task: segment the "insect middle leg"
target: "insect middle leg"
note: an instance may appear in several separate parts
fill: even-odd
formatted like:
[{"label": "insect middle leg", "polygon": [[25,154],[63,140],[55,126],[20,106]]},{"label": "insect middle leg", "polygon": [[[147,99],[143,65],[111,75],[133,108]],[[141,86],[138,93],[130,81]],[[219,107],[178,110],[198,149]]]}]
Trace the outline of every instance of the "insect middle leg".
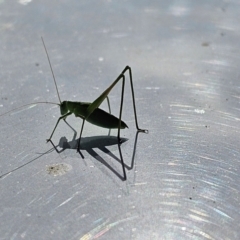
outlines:
[{"label": "insect middle leg", "polygon": [[[80,146],[81,138],[82,134],[85,121],[85,118],[83,118],[82,126],[81,127],[80,136],[78,141],[77,152],[81,153],[80,152]],[[111,112],[111,110],[109,98],[108,96],[106,97],[109,111],[110,114]],[[82,154],[81,155],[82,157]]]}]

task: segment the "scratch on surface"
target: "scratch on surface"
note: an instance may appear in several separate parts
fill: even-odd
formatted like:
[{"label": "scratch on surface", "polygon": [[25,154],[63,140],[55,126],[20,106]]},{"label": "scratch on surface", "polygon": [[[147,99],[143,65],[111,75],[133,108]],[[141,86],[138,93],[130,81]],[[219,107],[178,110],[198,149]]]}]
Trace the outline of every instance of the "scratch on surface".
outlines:
[{"label": "scratch on surface", "polygon": [[210,60],[206,60],[201,62],[206,63],[214,65],[225,66],[229,66],[229,64],[224,60],[219,60],[214,59]]},{"label": "scratch on surface", "polygon": [[27,205],[29,206],[37,200],[37,197],[36,197],[32,199]]},{"label": "scratch on surface", "polygon": [[32,0],[19,0],[18,2],[23,5],[25,5],[29,4]]},{"label": "scratch on surface", "polygon": [[[159,203],[162,205],[167,206],[179,206],[181,205],[177,202],[168,202],[164,201],[166,202],[163,201]],[[170,196],[172,195],[166,194],[164,195],[168,195]],[[172,196],[176,196],[174,193]]]},{"label": "scratch on surface", "polygon": [[192,214],[188,214],[189,218],[194,220],[197,221],[202,222],[209,223],[211,222],[199,216],[194,215]]},{"label": "scratch on surface", "polygon": [[62,206],[72,200],[75,196],[75,193],[74,195],[63,202],[56,208],[58,208]]},{"label": "scratch on surface", "polygon": [[103,223],[96,227],[80,238],[80,240],[85,240],[96,239],[100,237],[114,227],[119,224],[123,222],[129,221],[134,219],[138,217],[137,216],[133,216],[133,217],[126,218],[112,223],[110,223],[108,225],[109,219],[108,219]]},{"label": "scratch on surface", "polygon": [[208,184],[208,185],[218,187],[220,185],[206,180],[201,180],[201,182]]},{"label": "scratch on surface", "polygon": [[213,209],[213,210],[223,216],[233,220],[234,219],[225,213],[216,208]]},{"label": "scratch on surface", "polygon": [[48,197],[46,202],[44,203],[47,204],[52,201],[52,200],[55,196],[57,193],[53,193],[52,195]]},{"label": "scratch on surface", "polygon": [[222,118],[233,120],[240,121],[240,118],[233,116],[233,115],[223,111],[216,111],[219,113],[224,117]]},{"label": "scratch on surface", "polygon": [[201,209],[201,211],[197,209],[189,209],[190,211],[191,212],[195,214],[199,215],[203,217],[207,217],[210,215],[205,212],[202,212],[205,210]]},{"label": "scratch on surface", "polygon": [[14,156],[16,157],[20,155],[25,152],[25,150],[21,152]]},{"label": "scratch on surface", "polygon": [[141,182],[137,183],[131,184],[131,186],[135,186],[146,185],[148,183],[146,182]]},{"label": "scratch on surface", "polygon": [[149,90],[159,90],[161,88],[159,87],[147,87],[144,89]]},{"label": "scratch on surface", "polygon": [[212,158],[207,156],[196,154],[195,154],[197,157],[208,160],[213,161],[220,162],[224,162],[224,160],[220,159]]},{"label": "scratch on surface", "polygon": [[[29,156],[31,154],[26,154],[26,155],[22,157],[19,161],[20,162],[21,162]],[[22,151],[22,153],[23,153],[23,152]]]},{"label": "scratch on surface", "polygon": [[188,108],[192,108],[194,107],[190,105],[176,104],[178,103],[174,104],[171,104],[168,106],[173,107],[177,107]]},{"label": "scratch on surface", "polygon": [[213,240],[215,239],[213,238],[208,234],[202,231],[199,231],[198,233],[208,239]]},{"label": "scratch on surface", "polygon": [[240,99],[240,96],[234,95],[231,96],[234,97],[238,99]]},{"label": "scratch on surface", "polygon": [[[66,219],[68,219],[71,215],[72,217],[74,212],[75,214],[78,210],[79,209],[85,207],[87,204],[87,202],[83,202],[83,203],[71,210],[68,214],[67,216],[66,214]],[[89,215],[90,214],[84,214],[80,217],[83,218]]]},{"label": "scratch on surface", "polygon": [[79,194],[79,192],[74,193],[70,198],[69,198],[64,201],[56,207],[53,209],[52,208],[52,212],[53,212],[59,208],[60,207],[66,204],[72,200],[75,196]]}]

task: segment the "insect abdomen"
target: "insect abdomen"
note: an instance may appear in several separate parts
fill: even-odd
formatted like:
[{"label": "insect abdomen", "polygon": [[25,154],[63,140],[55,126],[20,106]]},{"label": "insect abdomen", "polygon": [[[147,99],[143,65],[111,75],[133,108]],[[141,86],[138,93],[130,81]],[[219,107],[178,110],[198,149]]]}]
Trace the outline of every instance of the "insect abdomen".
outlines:
[{"label": "insect abdomen", "polygon": [[[119,119],[111,114],[110,114],[99,108],[96,108],[92,113],[86,120],[87,121],[91,123],[100,127],[111,129],[118,128],[119,123]],[[121,129],[128,128],[128,127],[122,120],[121,123]]]}]

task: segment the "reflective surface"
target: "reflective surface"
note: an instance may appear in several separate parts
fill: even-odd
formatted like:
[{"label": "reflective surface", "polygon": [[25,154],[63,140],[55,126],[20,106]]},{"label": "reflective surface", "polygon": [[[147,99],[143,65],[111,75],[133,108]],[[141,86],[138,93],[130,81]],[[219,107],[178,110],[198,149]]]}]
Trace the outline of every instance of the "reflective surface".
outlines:
[{"label": "reflective surface", "polygon": [[[72,128],[61,122],[52,140],[60,152],[56,152],[50,143],[45,143],[60,115],[58,107],[50,105],[31,106],[0,118],[0,200],[1,204],[0,219],[1,239],[191,239],[240,239],[239,227],[240,215],[239,139],[240,127],[240,18],[238,1],[139,1],[94,1],[14,1],[1,1],[0,29],[1,35],[0,70],[0,114],[24,104],[39,101],[59,102],[57,96],[50,70],[40,37],[43,36],[50,56],[62,100],[87,101],[92,102],[110,85],[127,64],[132,67],[139,125],[149,130],[149,134],[140,133],[135,144],[136,135],[129,83],[126,81],[126,87],[123,117],[129,128],[121,133],[125,140],[120,147],[127,169],[127,181],[121,181],[122,172],[115,130],[111,131],[111,138],[108,131],[86,123],[83,134],[82,158],[75,150],[76,136],[73,129],[79,133],[82,121],[72,116],[67,120]],[[114,115],[118,115],[121,87],[117,86],[110,94],[111,107]],[[107,104],[103,103],[102,107],[107,110]]]}]

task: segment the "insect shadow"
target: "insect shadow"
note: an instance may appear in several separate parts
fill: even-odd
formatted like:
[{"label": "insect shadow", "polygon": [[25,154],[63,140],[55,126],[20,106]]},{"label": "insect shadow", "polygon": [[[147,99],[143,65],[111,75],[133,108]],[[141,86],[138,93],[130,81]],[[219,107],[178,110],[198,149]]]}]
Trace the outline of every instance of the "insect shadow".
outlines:
[{"label": "insect shadow", "polygon": [[[119,173],[100,156],[99,155],[94,149],[98,149],[112,158],[121,164],[124,162],[124,166],[127,170],[131,170],[133,169],[136,150],[137,144],[138,135],[141,131],[136,131],[134,144],[132,156],[130,165],[126,164],[123,160],[121,145],[129,139],[125,138],[121,138],[121,143],[119,143],[118,137],[114,136],[110,136],[110,132],[109,130],[109,134],[105,136],[98,136],[86,137],[82,138],[81,143],[80,149],[83,150],[87,151],[90,155],[98,161],[100,162],[110,170],[118,177],[123,181],[127,179]],[[64,137],[60,138],[59,143],[60,144],[56,145],[50,140],[50,141],[57,153],[61,153],[65,151],[67,149],[77,149],[78,147],[78,143],[79,139],[76,139],[77,133],[77,132],[66,120],[64,120],[68,126],[72,129],[74,133],[73,137],[71,141],[68,141],[66,137]],[[114,145],[118,145],[119,155],[120,159],[107,148]],[[84,158],[83,154],[81,154],[83,159]]]},{"label": "insect shadow", "polygon": [[[97,153],[93,148],[97,148],[114,159],[121,164],[123,159],[122,154],[121,145],[129,139],[125,138],[121,138],[121,144],[116,136],[110,136],[110,130],[107,136],[100,136],[86,137],[82,138],[81,150],[85,150],[93,157],[104,165],[123,181],[126,180],[124,176],[122,176],[100,156]],[[73,130],[74,134],[72,140],[68,141],[66,137],[60,137],[59,144],[55,146],[53,142],[50,141],[53,147],[45,152],[43,153],[39,153],[40,155],[25,163],[17,167],[12,170],[0,175],[0,179],[18,170],[35,161],[39,159],[44,155],[48,154],[55,150],[59,154],[63,152],[67,149],[77,149],[78,145],[78,139],[76,139],[77,133],[73,127],[65,120],[66,124]],[[137,145],[138,135],[141,131],[136,131],[135,138],[131,160],[131,164],[127,165],[124,161],[124,167],[128,170],[132,170],[134,166],[134,163]],[[117,145],[118,147],[120,159],[111,152],[107,147],[112,146]],[[59,151],[58,148],[62,148]],[[84,158],[83,154],[81,158]]]}]

